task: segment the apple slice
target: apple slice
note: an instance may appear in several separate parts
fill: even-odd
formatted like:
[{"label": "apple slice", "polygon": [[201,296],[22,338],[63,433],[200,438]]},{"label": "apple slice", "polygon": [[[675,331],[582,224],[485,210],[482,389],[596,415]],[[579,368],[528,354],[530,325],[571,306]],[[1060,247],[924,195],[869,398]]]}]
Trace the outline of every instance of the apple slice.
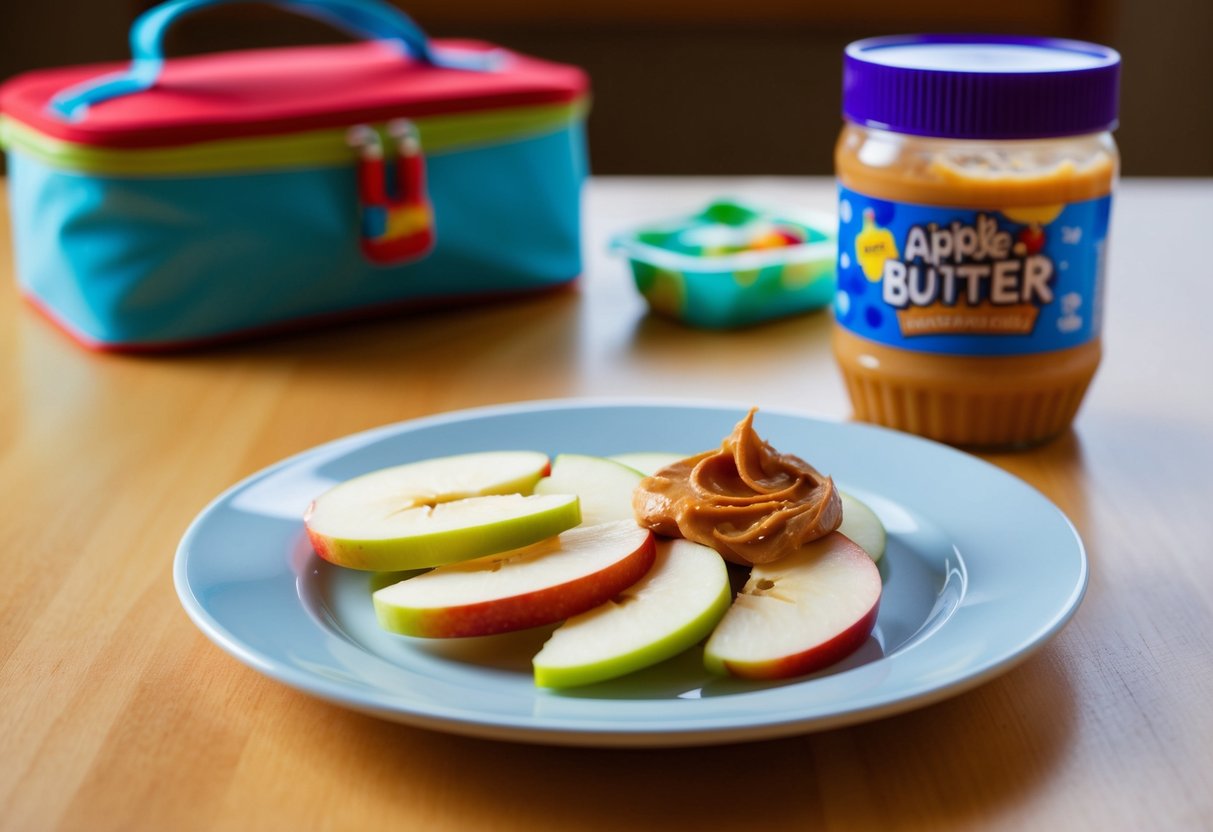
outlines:
[{"label": "apple slice", "polygon": [[372,597],[379,623],[384,629],[405,635],[435,638],[490,635],[552,623],[600,605],[642,578],[656,559],[653,534],[630,520],[612,523],[580,527],[529,546],[470,561],[445,566],[375,591]]},{"label": "apple slice", "polygon": [[875,624],[882,589],[880,575],[873,561],[861,547],[837,532],[801,547],[796,553],[773,563],[754,566],[749,579],[705,645],[705,667],[711,672],[752,679],[778,679],[810,673],[835,663],[859,648],[866,641]]},{"label": "apple slice", "polygon": [[561,624],[533,660],[535,683],[542,687],[571,687],[611,679],[658,663],[687,649],[706,637],[725,613],[732,597],[726,565],[720,555],[708,547],[685,540],[658,540],[654,566],[643,578],[606,602]]},{"label": "apple slice", "polygon": [[849,538],[866,551],[873,561],[878,562],[883,555],[887,546],[887,533],[882,523],[872,509],[863,502],[848,493],[840,491],[843,516],[842,522],[837,531]]},{"label": "apple slice", "polygon": [[614,455],[607,457],[611,460],[627,466],[649,477],[662,468],[691,456],[666,452],[633,452]]},{"label": "apple slice", "polygon": [[535,487],[535,494],[574,494],[579,497],[583,526],[626,519],[635,520],[631,495],[644,476],[627,466],[605,458],[575,454],[558,454],[553,461],[550,475],[540,480]]},{"label": "apple slice", "polygon": [[432,459],[379,470],[341,483],[315,499],[304,514],[305,528],[315,550],[323,558],[341,566],[376,571],[397,571],[438,565],[523,546],[577,525],[580,517],[576,496],[524,496],[550,467],[546,455],[528,450],[469,454]]}]

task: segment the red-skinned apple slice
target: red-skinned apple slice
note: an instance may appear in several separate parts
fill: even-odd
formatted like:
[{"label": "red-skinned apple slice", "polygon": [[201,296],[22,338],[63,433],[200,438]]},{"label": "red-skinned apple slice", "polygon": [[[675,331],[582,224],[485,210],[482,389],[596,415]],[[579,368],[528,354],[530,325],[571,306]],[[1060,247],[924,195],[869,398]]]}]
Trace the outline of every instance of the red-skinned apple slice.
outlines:
[{"label": "red-skinned apple slice", "polygon": [[475,560],[447,565],[376,591],[372,596],[379,623],[384,629],[406,635],[433,638],[480,636],[529,628],[559,621],[605,603],[644,576],[655,562],[655,545],[652,533],[637,526],[632,520],[576,528],[539,543]]},{"label": "red-skinned apple slice", "polygon": [[797,552],[776,562],[754,566],[749,579],[705,646],[705,665],[709,671],[752,679],[779,679],[811,673],[839,661],[860,647],[868,639],[876,620],[882,588],[880,575],[872,559],[862,548],[841,534],[833,533],[800,548]]},{"label": "red-skinned apple slice", "polygon": [[579,523],[580,516],[575,496],[526,496],[549,468],[548,456],[539,452],[509,451],[468,454],[431,459],[376,471],[339,484],[315,499],[304,516],[308,537],[319,556],[344,567],[376,571],[395,571],[427,567],[486,555],[529,544],[557,534]]}]

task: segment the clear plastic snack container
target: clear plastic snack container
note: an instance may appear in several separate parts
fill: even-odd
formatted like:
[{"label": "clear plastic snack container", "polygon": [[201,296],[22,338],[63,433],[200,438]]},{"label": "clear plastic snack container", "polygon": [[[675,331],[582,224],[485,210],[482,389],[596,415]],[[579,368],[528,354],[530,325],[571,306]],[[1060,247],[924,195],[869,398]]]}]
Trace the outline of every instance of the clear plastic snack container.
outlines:
[{"label": "clear plastic snack container", "polygon": [[835,292],[835,222],[830,216],[769,209],[731,200],[717,200],[695,214],[640,228],[615,237],[611,248],[628,258],[635,285],[655,314],[670,317],[697,328],[730,329],[829,306]]}]

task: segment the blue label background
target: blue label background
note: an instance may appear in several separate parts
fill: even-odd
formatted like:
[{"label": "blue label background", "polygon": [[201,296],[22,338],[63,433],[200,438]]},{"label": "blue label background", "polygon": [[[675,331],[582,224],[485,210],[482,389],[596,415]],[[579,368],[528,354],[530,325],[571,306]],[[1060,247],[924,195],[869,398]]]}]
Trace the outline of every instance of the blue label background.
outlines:
[{"label": "blue label background", "polygon": [[[1111,196],[1066,205],[1061,214],[1044,228],[1046,242],[1041,252],[1054,261],[1053,302],[1042,306],[1032,333],[1020,335],[990,334],[941,334],[902,337],[896,317],[896,308],[885,304],[881,297],[882,283],[869,281],[855,257],[855,238],[863,228],[864,211],[872,208],[876,224],[891,231],[902,256],[910,227],[934,222],[943,227],[955,221],[972,226],[979,213],[996,218],[999,227],[1015,238],[1025,226],[1008,220],[995,208],[980,210],[900,203],[876,199],[839,187],[838,289],[834,310],[838,323],[860,336],[889,345],[917,351],[966,355],[1006,355],[1038,353],[1080,346],[1099,335],[1102,316],[1101,289]],[[1063,314],[1061,298],[1073,292],[1082,299],[1075,313],[1082,324],[1069,332],[1058,327]],[[1081,228],[1079,243],[1063,242],[1062,228]]]}]

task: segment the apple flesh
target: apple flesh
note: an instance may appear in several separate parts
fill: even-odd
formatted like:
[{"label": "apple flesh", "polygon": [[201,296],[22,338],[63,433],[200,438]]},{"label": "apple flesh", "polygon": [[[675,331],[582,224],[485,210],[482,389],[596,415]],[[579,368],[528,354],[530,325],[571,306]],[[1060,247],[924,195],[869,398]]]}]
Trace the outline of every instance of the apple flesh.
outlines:
[{"label": "apple flesh", "polygon": [[566,621],[556,630],[533,660],[535,683],[541,687],[561,688],[590,684],[621,676],[661,662],[686,650],[706,637],[728,609],[732,597],[727,569],[721,555],[706,546],[683,540],[658,540],[654,567],[640,580],[601,605]]},{"label": "apple flesh", "polygon": [[378,621],[384,629],[404,635],[437,638],[491,635],[553,623],[589,610],[611,599],[642,578],[655,562],[655,542],[652,533],[629,520],[572,529],[552,538],[528,546],[482,558],[451,564],[375,591],[372,597]]},{"label": "apple flesh", "polygon": [[564,531],[581,521],[577,498],[571,495],[530,496],[529,492],[549,468],[548,458],[542,453],[521,451],[480,453],[438,458],[379,470],[339,484],[315,499],[304,514],[306,531],[315,551],[324,559],[344,567],[377,571],[396,571],[433,566],[523,546]]},{"label": "apple flesh", "polygon": [[884,554],[887,546],[887,533],[881,521],[870,507],[858,499],[844,492],[840,492],[843,516],[842,522],[837,531],[850,539],[862,548],[877,563]]},{"label": "apple flesh", "polygon": [[858,649],[868,638],[875,624],[882,590],[879,572],[869,554],[848,538],[836,532],[804,546],[791,555],[773,563],[753,566],[750,577],[705,645],[704,666],[711,672],[750,679],[779,679],[811,673],[835,663]]},{"label": "apple flesh", "polygon": [[579,499],[583,526],[628,519],[633,520],[632,493],[643,478],[641,474],[627,466],[605,458],[575,454],[558,454],[553,461],[550,475],[540,480],[535,487],[535,494],[576,494]]}]

